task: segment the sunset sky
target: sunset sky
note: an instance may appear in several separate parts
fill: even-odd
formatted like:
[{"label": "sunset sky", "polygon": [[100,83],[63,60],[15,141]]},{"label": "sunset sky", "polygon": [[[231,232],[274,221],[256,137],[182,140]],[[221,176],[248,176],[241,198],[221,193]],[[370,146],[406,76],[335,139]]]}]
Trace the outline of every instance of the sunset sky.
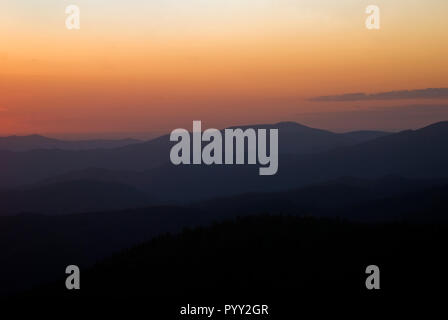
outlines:
[{"label": "sunset sky", "polygon": [[[370,129],[400,129],[396,112],[401,104],[405,113],[416,105],[436,108],[431,119],[427,116],[418,125],[437,120],[447,120],[448,100],[413,101],[309,102],[310,97],[357,92],[376,92],[448,87],[448,0],[199,0],[69,0],[1,0],[0,8],[0,135],[40,133],[58,136],[69,133],[90,134],[121,132],[165,132],[180,127],[191,127],[192,120],[202,120],[208,128],[259,122],[296,121],[311,125],[324,125],[333,130]],[[356,119],[341,120],[341,115],[360,108],[379,108],[383,114],[376,123],[359,124]],[[65,7],[70,4],[79,5],[81,12],[81,30],[67,30],[65,26]],[[367,30],[365,8],[373,3],[381,8],[381,30]],[[397,118],[393,124],[385,112],[388,107]]]}]

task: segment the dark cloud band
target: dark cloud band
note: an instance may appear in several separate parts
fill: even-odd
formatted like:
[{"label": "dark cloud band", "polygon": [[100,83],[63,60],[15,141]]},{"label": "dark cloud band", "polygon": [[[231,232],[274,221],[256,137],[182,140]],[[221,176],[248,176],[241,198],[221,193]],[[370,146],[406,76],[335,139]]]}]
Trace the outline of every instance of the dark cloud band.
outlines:
[{"label": "dark cloud band", "polygon": [[387,100],[410,99],[448,99],[448,88],[427,88],[427,89],[395,91],[386,92],[370,94],[362,93],[352,93],[340,95],[321,96],[312,98],[309,100],[314,101],[321,101],[325,102],[338,101],[352,101],[375,100]]}]

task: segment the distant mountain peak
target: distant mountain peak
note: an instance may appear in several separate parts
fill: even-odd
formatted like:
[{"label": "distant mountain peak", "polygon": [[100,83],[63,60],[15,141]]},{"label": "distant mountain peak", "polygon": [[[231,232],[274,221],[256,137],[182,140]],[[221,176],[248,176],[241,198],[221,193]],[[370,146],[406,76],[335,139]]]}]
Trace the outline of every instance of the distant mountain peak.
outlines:
[{"label": "distant mountain peak", "polygon": [[27,138],[34,137],[43,138],[47,138],[43,136],[38,134],[30,134],[28,135],[13,135],[1,137],[0,138],[4,139],[11,138]]},{"label": "distant mountain peak", "polygon": [[440,122],[434,123],[425,127],[421,128],[420,130],[430,130],[439,129],[448,130],[448,121],[442,121]]},{"label": "distant mountain peak", "polygon": [[129,138],[118,140],[104,140],[100,139],[96,140],[61,140],[47,137],[37,134],[20,136],[16,135],[4,137],[0,137],[0,150],[19,151],[25,151],[41,149],[50,149],[73,150],[102,149],[100,148],[116,148],[128,145],[139,143],[139,140]]},{"label": "distant mountain peak", "polygon": [[280,127],[285,128],[292,127],[311,128],[309,127],[296,122],[290,121],[282,121],[277,123],[274,125]]},{"label": "distant mountain peak", "polygon": [[31,135],[26,135],[23,137],[36,137],[43,138],[47,138],[47,137],[37,134],[29,134]]},{"label": "distant mountain peak", "polygon": [[0,140],[13,140],[32,141],[58,141],[58,140],[50,138],[37,134],[31,134],[29,135],[13,135],[4,137],[0,137]]}]

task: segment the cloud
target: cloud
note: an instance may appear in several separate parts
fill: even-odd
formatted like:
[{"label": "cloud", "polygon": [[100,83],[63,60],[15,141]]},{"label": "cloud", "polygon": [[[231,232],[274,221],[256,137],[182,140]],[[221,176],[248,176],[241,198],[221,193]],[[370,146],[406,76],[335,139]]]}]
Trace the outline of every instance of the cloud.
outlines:
[{"label": "cloud", "polygon": [[362,93],[351,93],[339,95],[322,96],[316,97],[309,99],[311,101],[329,102],[346,101],[355,101],[378,100],[388,100],[411,99],[448,99],[448,88],[426,88],[428,89],[409,90],[397,91],[393,91],[377,93],[370,94]]}]

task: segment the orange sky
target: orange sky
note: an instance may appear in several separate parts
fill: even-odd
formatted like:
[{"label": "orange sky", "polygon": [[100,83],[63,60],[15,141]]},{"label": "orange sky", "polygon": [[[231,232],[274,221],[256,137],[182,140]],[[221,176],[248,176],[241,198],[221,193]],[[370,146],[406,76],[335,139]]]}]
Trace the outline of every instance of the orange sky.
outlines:
[{"label": "orange sky", "polygon": [[350,92],[373,92],[434,87],[448,87],[448,20],[444,17],[448,11],[448,1],[375,1],[381,9],[381,30],[371,31],[365,28],[365,8],[371,2],[350,0],[332,1],[252,0],[228,1],[180,0],[146,2],[142,1],[72,1],[81,8],[81,30],[70,31],[65,28],[65,1],[49,1],[4,0],[0,6],[0,135],[38,133],[74,133],[158,131],[168,131],[181,126],[190,126],[193,119],[206,121],[209,126],[221,127],[235,124],[289,120],[301,121],[297,114],[305,112],[320,112],[349,109],[350,105],[341,103],[320,104],[304,101],[309,97]]}]

